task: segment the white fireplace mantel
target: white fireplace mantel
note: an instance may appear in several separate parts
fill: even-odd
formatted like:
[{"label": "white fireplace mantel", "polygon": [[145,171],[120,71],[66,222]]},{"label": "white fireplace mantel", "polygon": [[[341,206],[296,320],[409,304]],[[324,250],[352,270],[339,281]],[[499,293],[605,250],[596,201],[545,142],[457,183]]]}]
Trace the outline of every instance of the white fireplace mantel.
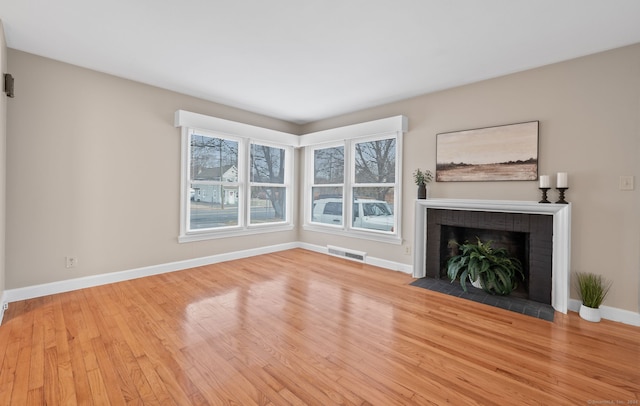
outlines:
[{"label": "white fireplace mantel", "polygon": [[535,202],[522,201],[485,200],[463,199],[425,199],[415,201],[415,220],[414,259],[413,276],[417,278],[425,277],[426,268],[426,245],[427,241],[426,228],[427,208],[472,211],[483,211],[534,214],[553,215],[552,292],[551,304],[556,311],[567,313],[569,298],[569,288],[571,236],[571,204],[543,204]]}]

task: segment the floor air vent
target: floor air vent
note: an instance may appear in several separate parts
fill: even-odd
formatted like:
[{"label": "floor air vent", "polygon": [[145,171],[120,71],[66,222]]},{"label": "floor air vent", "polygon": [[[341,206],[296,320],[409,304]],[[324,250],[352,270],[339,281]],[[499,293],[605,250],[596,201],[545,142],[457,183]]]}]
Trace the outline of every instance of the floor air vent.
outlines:
[{"label": "floor air vent", "polygon": [[366,257],[366,253],[364,252],[356,251],[334,246],[327,245],[328,253],[331,255],[344,258],[349,259],[360,262],[364,262]]}]

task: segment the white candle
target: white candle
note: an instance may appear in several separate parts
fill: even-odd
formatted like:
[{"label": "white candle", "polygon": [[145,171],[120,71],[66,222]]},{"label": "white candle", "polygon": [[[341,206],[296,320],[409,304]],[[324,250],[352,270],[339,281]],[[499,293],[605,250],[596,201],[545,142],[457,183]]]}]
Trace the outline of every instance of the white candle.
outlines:
[{"label": "white candle", "polygon": [[540,178],[540,188],[549,188],[550,186],[550,180],[548,175],[541,175]]},{"label": "white candle", "polygon": [[567,173],[563,172],[561,172],[557,174],[557,188],[567,188],[568,186],[568,177]]}]

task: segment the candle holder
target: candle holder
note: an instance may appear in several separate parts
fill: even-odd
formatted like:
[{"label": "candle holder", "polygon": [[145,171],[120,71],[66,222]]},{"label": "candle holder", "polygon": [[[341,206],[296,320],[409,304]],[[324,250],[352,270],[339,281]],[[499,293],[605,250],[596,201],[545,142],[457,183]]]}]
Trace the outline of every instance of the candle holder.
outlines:
[{"label": "candle holder", "polygon": [[552,203],[548,200],[547,196],[547,193],[550,188],[546,187],[545,188],[541,187],[539,188],[542,192],[542,200],[541,200],[537,203]]},{"label": "candle holder", "polygon": [[559,192],[559,200],[555,202],[558,204],[568,204],[568,203],[565,199],[565,191],[569,189],[568,187],[564,187],[562,188],[558,187],[557,189]]}]

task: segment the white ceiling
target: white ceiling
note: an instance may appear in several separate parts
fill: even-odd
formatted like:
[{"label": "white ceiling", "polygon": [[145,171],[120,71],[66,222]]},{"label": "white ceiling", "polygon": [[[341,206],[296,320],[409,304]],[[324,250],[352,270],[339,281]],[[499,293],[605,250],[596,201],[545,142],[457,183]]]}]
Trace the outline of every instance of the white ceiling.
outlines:
[{"label": "white ceiling", "polygon": [[[640,1],[634,0],[112,0],[0,0],[0,18],[3,22],[9,47],[232,106],[297,123],[305,123],[410,97],[640,42]],[[13,72],[17,80],[17,98],[19,94],[19,72]]]}]

